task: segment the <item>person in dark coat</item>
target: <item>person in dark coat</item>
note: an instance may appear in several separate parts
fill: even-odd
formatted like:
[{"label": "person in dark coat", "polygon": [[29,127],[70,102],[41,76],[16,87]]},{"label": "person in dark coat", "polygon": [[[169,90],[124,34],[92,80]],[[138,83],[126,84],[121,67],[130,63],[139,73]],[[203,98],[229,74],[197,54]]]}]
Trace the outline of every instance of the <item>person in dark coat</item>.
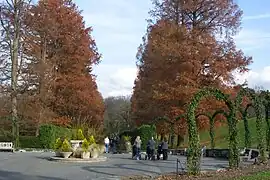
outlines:
[{"label": "person in dark coat", "polygon": [[148,161],[149,159],[153,160],[154,158],[155,146],[155,142],[153,136],[148,142],[147,147],[147,151]]},{"label": "person in dark coat", "polygon": [[168,158],[168,145],[167,140],[164,140],[162,143],[162,150],[163,156],[163,160],[167,160]]},{"label": "person in dark coat", "polygon": [[160,160],[160,155],[163,154],[162,149],[162,144],[161,142],[158,146],[157,151],[157,160]]}]

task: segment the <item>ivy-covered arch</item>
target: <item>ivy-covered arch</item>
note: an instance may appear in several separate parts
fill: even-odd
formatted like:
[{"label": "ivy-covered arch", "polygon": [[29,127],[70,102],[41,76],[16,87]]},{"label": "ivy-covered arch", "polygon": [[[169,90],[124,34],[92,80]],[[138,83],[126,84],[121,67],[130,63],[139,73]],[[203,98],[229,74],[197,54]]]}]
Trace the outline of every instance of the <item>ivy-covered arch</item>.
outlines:
[{"label": "ivy-covered arch", "polygon": [[242,116],[243,122],[244,124],[245,136],[244,140],[245,138],[245,147],[247,148],[251,147],[251,138],[248,122],[247,117],[248,113],[248,109],[251,107],[253,107],[253,106],[251,103],[249,104],[243,109],[240,108],[239,110]]},{"label": "ivy-covered arch", "polygon": [[257,134],[258,148],[260,153],[259,162],[261,163],[265,163],[267,159],[266,158],[266,150],[265,145],[266,145],[264,136],[262,135],[264,134],[263,127],[263,99],[259,96],[254,93],[250,90],[246,88],[241,88],[238,94],[237,95],[235,105],[237,110],[239,110],[244,96],[248,96],[252,101],[252,104],[255,110],[256,118],[256,128]]},{"label": "ivy-covered arch", "polygon": [[235,116],[236,112],[236,110],[233,104],[229,99],[229,95],[225,94],[219,90],[217,89],[212,89],[208,88],[210,89],[204,89],[195,94],[188,108],[187,114],[188,128],[189,141],[189,145],[188,149],[189,149],[187,160],[188,166],[188,172],[191,174],[198,174],[200,170],[200,159],[201,153],[199,145],[199,136],[197,127],[196,122],[195,111],[198,106],[200,101],[205,97],[210,96],[214,96],[217,100],[222,101],[224,101],[230,111],[229,116],[228,114],[227,118],[229,129],[229,134],[230,140],[229,147],[230,151],[229,162],[230,167],[238,167],[239,163],[239,156],[237,144],[237,137],[236,120]]},{"label": "ivy-covered arch", "polygon": [[263,98],[263,103],[265,111],[265,120],[267,125],[266,134],[266,142],[267,148],[269,152],[268,158],[269,157],[270,159],[270,124],[269,120],[270,106],[270,94],[269,90],[265,91],[262,91],[261,94],[260,93],[262,100]]},{"label": "ivy-covered arch", "polygon": [[227,119],[228,115],[224,110],[218,110],[216,111],[211,115],[210,113],[201,113],[197,115],[196,114],[196,119],[201,116],[206,116],[209,120],[209,133],[211,144],[210,142],[211,148],[212,149],[216,148],[215,147],[215,140],[214,142],[215,136],[214,126],[215,124],[215,117],[219,114],[220,114],[224,115]]}]

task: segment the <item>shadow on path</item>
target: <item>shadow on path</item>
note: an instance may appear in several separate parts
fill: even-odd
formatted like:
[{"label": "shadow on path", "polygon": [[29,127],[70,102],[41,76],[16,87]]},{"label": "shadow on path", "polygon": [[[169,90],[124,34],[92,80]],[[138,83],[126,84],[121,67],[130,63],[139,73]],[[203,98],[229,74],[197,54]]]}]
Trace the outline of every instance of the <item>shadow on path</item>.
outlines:
[{"label": "shadow on path", "polygon": [[25,175],[21,173],[17,172],[4,171],[0,170],[0,180],[63,180],[65,179],[51,177],[41,176],[37,176]]},{"label": "shadow on path", "polygon": [[[135,172],[127,175],[141,175],[150,174],[153,176],[159,175],[162,174],[162,173],[145,169],[134,168],[137,166],[140,166],[140,164],[115,164],[111,166],[88,166],[82,167],[82,169],[87,171],[92,172],[103,175],[112,176],[122,176],[126,175],[127,171],[123,171],[125,170],[129,170],[128,172],[133,171]],[[132,167],[126,167],[128,166],[134,166]]]}]

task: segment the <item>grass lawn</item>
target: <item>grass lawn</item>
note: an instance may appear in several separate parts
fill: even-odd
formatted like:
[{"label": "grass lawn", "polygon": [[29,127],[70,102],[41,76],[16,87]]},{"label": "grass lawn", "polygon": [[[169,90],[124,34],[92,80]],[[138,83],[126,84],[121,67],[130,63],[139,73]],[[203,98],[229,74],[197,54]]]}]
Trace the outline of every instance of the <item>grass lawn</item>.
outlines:
[{"label": "grass lawn", "polygon": [[269,180],[270,178],[270,171],[266,171],[268,172],[260,172],[256,174],[248,176],[245,176],[240,178],[234,179],[237,180]]},{"label": "grass lawn", "polygon": [[[228,129],[227,125],[224,125],[224,126],[216,128],[215,131],[215,140],[216,148],[228,148],[228,139],[227,141],[228,135]],[[256,123],[256,118],[252,118],[248,120],[251,137],[251,139],[252,147],[255,148],[257,147],[257,142]],[[243,121],[239,121],[238,125],[239,141],[239,147],[244,147],[244,136],[245,132],[244,129],[244,125]],[[210,140],[209,131],[207,130],[200,132],[200,139],[201,145],[205,145],[208,147],[210,147]],[[185,137],[184,146],[187,146],[188,139],[186,138]],[[266,123],[264,123],[265,127],[261,130],[265,133],[266,131],[265,126],[266,128]]]}]

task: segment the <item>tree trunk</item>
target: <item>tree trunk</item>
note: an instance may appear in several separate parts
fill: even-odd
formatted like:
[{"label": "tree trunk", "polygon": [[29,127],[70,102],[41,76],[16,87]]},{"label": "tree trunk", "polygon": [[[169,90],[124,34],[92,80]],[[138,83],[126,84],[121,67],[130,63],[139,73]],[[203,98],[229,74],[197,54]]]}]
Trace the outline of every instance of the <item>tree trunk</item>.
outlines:
[{"label": "tree trunk", "polygon": [[11,59],[12,63],[11,72],[11,89],[12,87],[11,94],[11,107],[12,119],[14,126],[13,130],[14,142],[15,147],[18,147],[19,145],[19,127],[17,107],[17,90],[18,70],[18,61],[19,51],[20,31],[20,22],[19,17],[20,7],[21,3],[20,0],[15,0],[14,3],[14,34],[13,41],[11,49]]},{"label": "tree trunk", "polygon": [[36,136],[40,135],[39,134],[39,128],[40,124],[42,124],[44,116],[44,105],[46,101],[45,77],[46,65],[46,57],[47,47],[46,40],[46,36],[44,36],[41,42],[41,47],[42,45],[41,51],[41,55],[39,63],[39,105],[39,116],[37,124]]}]

